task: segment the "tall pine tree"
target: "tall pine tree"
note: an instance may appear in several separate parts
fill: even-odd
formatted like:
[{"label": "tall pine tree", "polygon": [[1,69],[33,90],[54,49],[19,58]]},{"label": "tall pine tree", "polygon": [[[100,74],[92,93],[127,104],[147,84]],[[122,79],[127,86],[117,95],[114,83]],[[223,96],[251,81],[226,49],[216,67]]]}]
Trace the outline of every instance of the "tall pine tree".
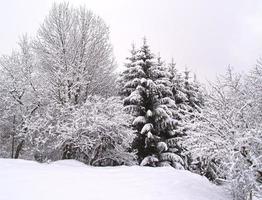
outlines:
[{"label": "tall pine tree", "polygon": [[156,59],[154,55],[151,52],[145,40],[142,46],[139,50],[133,49],[126,65],[126,70],[122,73],[120,82],[123,87],[121,93],[125,96],[124,103],[126,109],[132,113],[135,117],[133,124],[136,136],[133,148],[137,150],[138,159],[141,165],[160,166],[170,165],[180,169],[184,167],[184,160],[177,154],[171,146],[171,143],[175,141],[171,139],[177,135],[175,131],[180,125],[179,120],[175,120],[178,113],[178,109],[174,100],[173,101],[172,85],[170,81],[170,74],[167,67],[162,63],[161,59]]},{"label": "tall pine tree", "polygon": [[189,105],[188,100],[187,91],[185,87],[185,82],[183,77],[181,73],[177,70],[176,65],[172,58],[172,62],[169,64],[168,69],[170,73],[170,79],[173,97],[174,102],[175,101],[177,109],[176,110],[176,114],[172,117],[177,121],[178,126],[174,128],[172,137],[170,137],[167,141],[168,147],[172,152],[177,154],[178,155],[183,159],[184,163],[184,167],[188,169],[189,168],[190,160],[191,160],[185,144],[185,140],[187,139],[188,135],[188,130],[190,127],[190,120],[191,114],[190,112],[191,108]]},{"label": "tall pine tree", "polygon": [[192,132],[195,128],[196,121],[200,119],[201,109],[203,105],[203,96],[201,90],[200,84],[196,81],[196,77],[192,82],[190,76],[190,72],[186,69],[183,74],[179,73],[176,68],[175,64],[172,59],[172,61],[169,65],[169,70],[171,75],[170,79],[172,86],[173,97],[176,103],[178,109],[178,113],[174,118],[179,121],[181,125],[174,130],[175,134],[173,138],[169,139],[169,148],[174,150],[174,152],[182,157],[184,161],[186,169],[191,169],[196,167],[191,165],[194,158],[191,156],[191,152],[189,150],[189,145],[193,145],[191,143]]}]

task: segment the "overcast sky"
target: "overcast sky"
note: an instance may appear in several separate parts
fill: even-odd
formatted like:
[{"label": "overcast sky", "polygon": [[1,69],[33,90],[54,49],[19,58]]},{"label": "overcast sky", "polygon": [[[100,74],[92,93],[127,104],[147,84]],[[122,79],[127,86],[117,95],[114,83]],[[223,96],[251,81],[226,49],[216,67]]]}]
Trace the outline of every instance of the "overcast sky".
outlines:
[{"label": "overcast sky", "polygon": [[[241,72],[253,67],[258,57],[262,56],[262,0],[73,0],[69,1],[72,5],[84,5],[103,18],[110,27],[111,33],[111,39],[119,66],[122,66],[124,61],[133,42],[139,46],[142,42],[143,35],[147,37],[149,44],[152,48],[153,52],[160,53],[163,58],[168,61],[173,57],[178,67],[182,69],[186,66],[196,73],[201,80],[209,79],[213,79],[217,73],[223,73],[226,67],[230,64],[236,70]],[[24,33],[26,33],[33,37],[55,0],[0,0],[1,4],[0,9],[0,54],[7,54],[17,47],[18,38]]]}]

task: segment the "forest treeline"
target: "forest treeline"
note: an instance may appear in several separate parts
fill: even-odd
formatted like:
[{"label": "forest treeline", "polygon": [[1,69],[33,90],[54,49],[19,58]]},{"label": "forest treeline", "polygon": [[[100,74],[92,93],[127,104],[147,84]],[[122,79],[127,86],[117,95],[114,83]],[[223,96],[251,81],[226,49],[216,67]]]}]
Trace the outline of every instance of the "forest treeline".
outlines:
[{"label": "forest treeline", "polygon": [[8,55],[1,55],[0,62],[0,156],[4,158],[20,158],[46,162],[63,159],[75,159],[93,166],[137,165],[157,167],[168,166],[178,169],[185,169],[204,176],[218,184],[227,184],[235,200],[251,199],[261,193],[262,172],[262,60],[258,60],[257,64],[245,74],[237,74],[231,67],[215,81],[205,85],[199,82],[196,76],[187,69],[180,71],[173,60],[170,64],[151,52],[148,42],[144,39],[140,47],[133,45],[122,72],[116,73],[116,65],[109,37],[109,28],[100,17],[83,7],[75,8],[66,3],[60,3],[53,6],[34,38],[22,37],[19,42],[19,48]]}]

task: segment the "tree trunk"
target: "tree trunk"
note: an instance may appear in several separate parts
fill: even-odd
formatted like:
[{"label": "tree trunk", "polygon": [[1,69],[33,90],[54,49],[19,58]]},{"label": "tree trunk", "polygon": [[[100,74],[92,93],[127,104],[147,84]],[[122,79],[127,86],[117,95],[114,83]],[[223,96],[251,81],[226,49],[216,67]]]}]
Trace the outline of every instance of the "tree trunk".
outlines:
[{"label": "tree trunk", "polygon": [[251,189],[249,196],[249,200],[252,200],[253,199],[252,196],[253,198],[252,191]]},{"label": "tree trunk", "polygon": [[15,124],[16,118],[14,117],[16,117],[14,114],[13,121],[13,130],[12,137],[11,152],[11,158],[14,158],[14,150],[15,146],[14,148],[15,142]]},{"label": "tree trunk", "polygon": [[12,134],[12,138],[11,151],[11,158],[14,158],[14,145],[15,141],[14,143],[15,139],[15,133]]},{"label": "tree trunk", "polygon": [[22,149],[23,145],[25,141],[23,139],[18,145],[16,150],[15,157],[13,158],[18,159],[20,153]]},{"label": "tree trunk", "polygon": [[91,166],[92,166],[99,156],[99,155],[101,152],[102,146],[100,145],[94,150],[95,152],[95,154],[91,159],[89,163]]}]

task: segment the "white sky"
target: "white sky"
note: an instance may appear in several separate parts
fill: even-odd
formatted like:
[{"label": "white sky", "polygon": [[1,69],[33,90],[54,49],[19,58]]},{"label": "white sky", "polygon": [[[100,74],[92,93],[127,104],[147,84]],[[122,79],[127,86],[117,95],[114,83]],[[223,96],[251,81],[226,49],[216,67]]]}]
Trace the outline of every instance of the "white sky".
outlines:
[{"label": "white sky", "polygon": [[[162,57],[169,62],[173,56],[179,68],[184,69],[185,65],[195,72],[196,72],[200,80],[213,79],[217,73],[223,73],[226,67],[230,64],[236,70],[241,72],[247,70],[255,64],[258,57],[262,56],[262,0],[73,0],[69,1],[72,5],[84,5],[103,18],[110,27],[111,33],[111,39],[119,66],[121,68],[133,41],[139,46],[142,42],[143,36],[146,36],[150,45],[155,53],[160,52]],[[34,36],[39,26],[48,12],[54,0],[0,0],[0,54],[5,54],[10,53],[12,49],[16,48],[18,38],[24,33]]]}]

